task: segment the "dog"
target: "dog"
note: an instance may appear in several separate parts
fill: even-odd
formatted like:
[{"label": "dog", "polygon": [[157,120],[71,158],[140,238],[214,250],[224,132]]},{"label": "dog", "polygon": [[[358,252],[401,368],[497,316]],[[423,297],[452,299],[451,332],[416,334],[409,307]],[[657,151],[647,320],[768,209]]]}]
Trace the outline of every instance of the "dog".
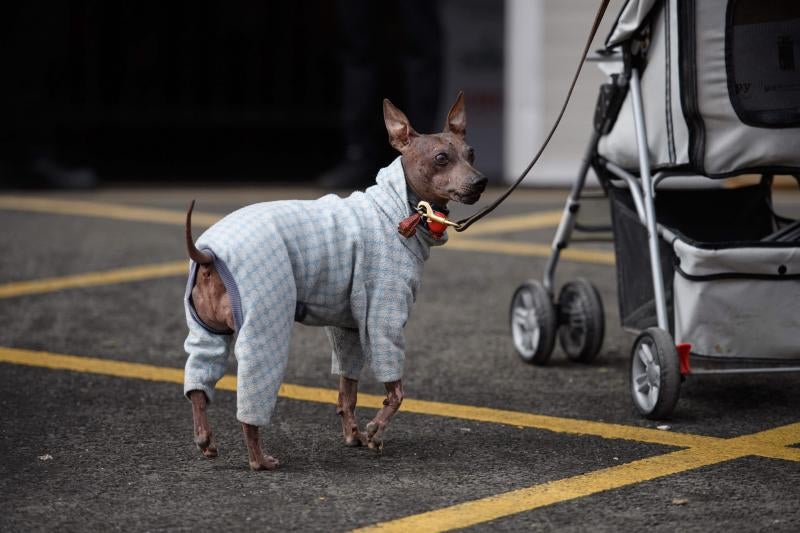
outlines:
[{"label": "dog", "polygon": [[[195,243],[191,231],[192,202],[186,215],[185,236],[191,265],[184,301],[189,333],[183,346],[188,354],[183,392],[192,404],[195,444],[208,459],[218,455],[207,413],[207,405],[213,401],[215,384],[224,375],[228,354],[232,349],[238,361],[237,384],[237,418],[242,424],[251,469],[272,471],[280,462],[262,451],[258,431],[270,421],[285,370],[293,321],[325,327],[332,349],[332,372],[340,377],[337,406],[345,445],[382,449],[387,425],[403,401],[404,327],[419,289],[423,266],[432,247],[446,243],[447,235],[442,231],[431,231],[424,220],[406,237],[398,233],[398,223],[414,215],[418,200],[427,201],[444,214],[450,200],[473,205],[487,186],[487,178],[474,168],[474,151],[466,142],[466,113],[462,92],[449,111],[443,133],[418,134],[405,115],[386,98],[382,107],[390,144],[401,153],[392,164],[378,172],[375,185],[344,198],[331,194],[314,201],[282,201],[254,204],[233,212],[209,228]],[[385,384],[386,396],[381,409],[361,432],[355,414],[359,374],[367,360],[375,377]]]}]

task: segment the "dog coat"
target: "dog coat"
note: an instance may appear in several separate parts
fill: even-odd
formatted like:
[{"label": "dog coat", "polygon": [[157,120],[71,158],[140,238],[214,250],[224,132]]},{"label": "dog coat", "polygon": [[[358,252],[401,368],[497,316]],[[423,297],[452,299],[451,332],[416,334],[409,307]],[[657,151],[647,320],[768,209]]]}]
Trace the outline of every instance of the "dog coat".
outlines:
[{"label": "dog coat", "polygon": [[332,372],[356,380],[367,360],[376,378],[384,383],[402,378],[405,346],[403,330],[419,288],[424,261],[429,257],[430,246],[445,244],[447,237],[435,240],[421,224],[415,236],[407,239],[398,234],[397,224],[412,212],[400,156],[391,165],[379,171],[375,185],[344,199],[332,194],[313,201],[280,201],[254,204],[235,211],[208,229],[197,241],[197,248],[212,253],[214,264],[229,293],[235,325],[234,333],[215,331],[201,323],[190,300],[198,265],[192,262],[184,300],[189,333],[184,344],[188,357],[185,370],[184,394],[201,389],[212,401],[215,384],[223,376],[231,347],[237,359],[237,420],[256,426],[268,425],[286,366],[292,327],[298,305],[304,309],[303,324],[324,326],[332,347]]}]

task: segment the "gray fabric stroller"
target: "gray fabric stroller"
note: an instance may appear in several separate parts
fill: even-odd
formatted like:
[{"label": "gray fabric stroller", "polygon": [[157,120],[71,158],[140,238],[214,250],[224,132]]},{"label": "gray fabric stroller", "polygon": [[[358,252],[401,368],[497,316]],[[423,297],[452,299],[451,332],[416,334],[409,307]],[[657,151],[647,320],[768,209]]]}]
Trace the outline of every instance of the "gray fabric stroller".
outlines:
[{"label": "gray fabric stroller", "polygon": [[[591,362],[601,350],[605,327],[601,296],[589,281],[581,279],[564,284],[556,297],[554,280],[561,250],[569,246],[574,232],[612,231],[616,256],[619,308],[622,326],[640,332],[633,345],[630,362],[630,389],[635,406],[644,417],[659,419],[672,414],[682,382],[689,374],[800,371],[800,222],[779,216],[772,209],[771,185],[774,174],[800,176],[800,3],[796,0],[629,0],[623,7],[606,42],[606,48],[591,57],[610,77],[601,87],[589,147],[565,207],[542,282],[531,280],[518,287],[511,302],[510,321],[515,349],[525,363],[547,364],[558,336],[562,349],[573,360]],[[603,200],[610,203],[611,227],[586,225],[578,221],[587,173],[591,166],[603,187]],[[719,180],[745,174],[756,175],[752,185],[738,188],[719,187]],[[712,187],[686,187],[699,181]]]}]

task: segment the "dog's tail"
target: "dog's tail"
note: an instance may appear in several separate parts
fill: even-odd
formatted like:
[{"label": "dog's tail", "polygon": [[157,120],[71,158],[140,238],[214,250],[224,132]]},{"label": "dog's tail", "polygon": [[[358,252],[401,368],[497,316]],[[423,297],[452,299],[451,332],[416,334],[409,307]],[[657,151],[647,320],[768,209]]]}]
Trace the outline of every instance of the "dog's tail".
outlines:
[{"label": "dog's tail", "polygon": [[213,256],[209,253],[198,250],[194,243],[191,230],[191,216],[195,204],[195,200],[192,200],[189,206],[186,218],[185,231],[186,242],[189,258],[199,264],[208,264],[213,262]]}]

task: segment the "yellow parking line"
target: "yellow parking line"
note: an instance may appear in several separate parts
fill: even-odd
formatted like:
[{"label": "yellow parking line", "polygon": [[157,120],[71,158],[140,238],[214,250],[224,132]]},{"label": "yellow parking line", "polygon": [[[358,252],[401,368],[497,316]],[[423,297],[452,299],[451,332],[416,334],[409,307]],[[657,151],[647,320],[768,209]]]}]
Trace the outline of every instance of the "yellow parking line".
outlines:
[{"label": "yellow parking line", "polygon": [[[700,446],[712,446],[719,442],[718,438],[664,431],[654,429],[601,422],[564,418],[489,408],[413,399],[409,398],[403,401],[402,412],[444,417],[544,430],[561,433],[627,440],[679,447]],[[0,347],[0,362],[128,378],[177,383],[183,383],[183,370],[152,365],[4,347]],[[325,403],[336,403],[337,390],[288,384],[281,386],[280,396],[291,399]],[[384,397],[369,394],[359,394],[359,404],[365,407],[380,408]],[[218,390],[236,391],[236,377],[226,375],[217,385]]]},{"label": "yellow parking line", "polygon": [[504,233],[525,230],[539,229],[558,226],[563,210],[556,210],[554,211],[538,212],[522,215],[505,216],[486,220],[469,228],[463,235],[469,237],[476,235],[481,235],[497,233]]},{"label": "yellow parking line", "polygon": [[[185,221],[185,211],[154,208],[135,207],[119,204],[8,195],[0,195],[0,209],[57,214],[64,214],[143,222],[183,225]],[[557,226],[562,211],[549,211],[539,213],[501,217],[486,221],[470,229],[468,234],[458,235],[451,231],[450,240],[444,249],[493,253],[513,255],[549,257],[551,246],[542,244],[470,238],[474,235],[484,235],[545,228]],[[614,253],[609,251],[575,248],[567,248],[560,253],[564,260],[610,265],[614,265]],[[194,212],[193,221],[198,227],[209,226],[220,219],[222,215]]]},{"label": "yellow parking line", "polygon": [[[774,428],[749,435],[743,436],[738,438],[739,441],[758,444],[763,443],[768,443],[780,446],[792,446],[800,442],[800,422],[791,424]],[[800,453],[800,448],[796,450]]]},{"label": "yellow parking line", "polygon": [[[39,294],[70,289],[137,281],[183,275],[188,272],[188,260],[162,263],[65,276],[5,283],[0,285],[0,299],[33,294]],[[496,240],[456,238],[449,241],[445,248],[468,251],[530,256],[549,257],[550,247],[542,244],[509,242]],[[562,258],[580,262],[603,264],[614,264],[614,253],[597,250],[567,249],[562,251]]]},{"label": "yellow parking line", "polygon": [[[414,413],[542,429],[551,431],[688,447],[684,449],[560,480],[537,485],[369,526],[359,531],[443,531],[466,527],[550,505],[751,455],[800,461],[800,449],[785,447],[800,442],[800,423],[793,424],[731,439],[674,433],[622,425],[562,418],[486,408],[409,399],[404,402],[403,411]],[[183,370],[144,364],[0,347],[0,362],[46,368],[162,382],[183,383]],[[336,390],[284,384],[279,392],[282,397],[298,400],[334,404],[337,396]],[[382,397],[362,393],[360,400],[363,406],[377,408],[382,404]],[[216,387],[223,390],[236,390],[236,378],[226,375]]]},{"label": "yellow parking line", "polygon": [[403,410],[415,413],[506,425],[545,430],[560,433],[594,436],[610,439],[618,439],[670,446],[683,447],[710,445],[717,442],[717,438],[673,432],[667,432],[655,429],[603,422],[558,417],[506,410],[474,406],[408,399],[403,401]]},{"label": "yellow parking line", "polygon": [[691,470],[742,457],[737,453],[718,446],[710,449],[692,448],[651,457],[573,477],[520,489],[419,514],[354,530],[360,532],[380,531],[385,532],[437,532],[463,528],[554,504]]},{"label": "yellow parking line", "polygon": [[76,372],[153,381],[183,383],[183,369],[164,367],[139,363],[133,363],[108,359],[76,356],[39,351],[1,347],[0,352],[0,362],[58,370],[66,370]]},{"label": "yellow parking line", "polygon": [[[6,195],[0,195],[0,209],[37,212],[52,214],[64,214],[134,221],[181,225],[185,222],[186,212],[181,210],[139,207],[111,203]],[[543,212],[493,218],[469,229],[469,235],[499,233],[555,227],[559,222],[562,211],[549,211]],[[197,212],[193,214],[193,222],[200,226],[210,226],[221,218],[221,215]]]},{"label": "yellow parking line", "polygon": [[[0,195],[0,209],[20,211],[30,211],[51,214],[63,214],[133,221],[181,225],[185,224],[186,212],[175,210],[155,208],[135,207],[119,204],[72,200],[66,200],[47,198],[36,198],[24,196]],[[210,226],[221,218],[220,215],[194,212],[192,219],[197,226]]]},{"label": "yellow parking line", "polygon": [[[560,433],[624,440],[679,447],[712,447],[724,442],[733,447],[735,442],[719,438],[666,431],[627,425],[557,417],[514,411],[458,404],[412,399],[406,399],[403,404],[403,412],[451,418],[544,430]],[[0,347],[0,362],[128,378],[178,383],[183,383],[183,371],[175,368],[97,358],[61,354],[12,348]],[[337,390],[289,384],[283,384],[280,393],[282,397],[295,400],[325,403],[336,403]],[[740,440],[735,443],[739,454],[754,454],[800,461],[800,450],[767,445],[769,440],[775,440],[777,436],[770,436],[767,442]],[[384,397],[369,394],[359,394],[359,403],[365,407],[380,408]],[[216,385],[219,390],[236,391],[236,377],[228,375]],[[787,433],[783,434],[781,442],[800,441],[798,430],[790,427]]]},{"label": "yellow parking line", "polygon": [[[485,239],[480,239],[457,237],[451,238],[444,247],[445,249],[496,253],[510,255],[549,257],[551,252],[551,246],[543,244]],[[615,264],[615,257],[613,251],[575,248],[568,248],[561,251],[561,259],[590,263],[609,265]]]},{"label": "yellow parking line", "polygon": [[139,281],[171,276],[184,275],[188,274],[188,258],[187,260],[148,265],[74,275],[0,284],[0,299],[32,294],[37,294],[62,290],[126,282]]},{"label": "yellow parking line", "polygon": [[[794,461],[800,461],[800,448],[788,447],[800,442],[800,423],[795,423],[747,435],[725,440],[725,446],[743,455],[758,455],[775,459]],[[758,449],[758,453],[752,452]]]}]

